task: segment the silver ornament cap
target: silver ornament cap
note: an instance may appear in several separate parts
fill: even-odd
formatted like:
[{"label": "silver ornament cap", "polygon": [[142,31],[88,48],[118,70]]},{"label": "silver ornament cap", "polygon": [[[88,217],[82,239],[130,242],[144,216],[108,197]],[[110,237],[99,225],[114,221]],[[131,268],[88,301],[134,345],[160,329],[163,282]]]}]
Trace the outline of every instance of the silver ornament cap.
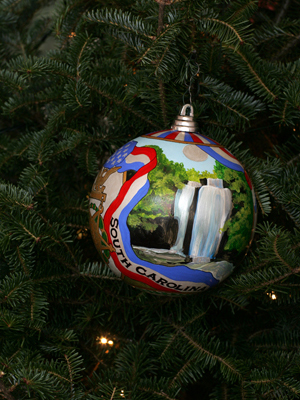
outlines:
[{"label": "silver ornament cap", "polygon": [[[198,126],[197,122],[194,121],[194,111],[193,106],[189,104],[185,104],[182,108],[180,113],[175,120],[172,126],[171,127],[172,130],[176,130],[186,132],[197,132],[198,130]],[[191,110],[190,111],[189,115],[186,115],[189,108]]]}]

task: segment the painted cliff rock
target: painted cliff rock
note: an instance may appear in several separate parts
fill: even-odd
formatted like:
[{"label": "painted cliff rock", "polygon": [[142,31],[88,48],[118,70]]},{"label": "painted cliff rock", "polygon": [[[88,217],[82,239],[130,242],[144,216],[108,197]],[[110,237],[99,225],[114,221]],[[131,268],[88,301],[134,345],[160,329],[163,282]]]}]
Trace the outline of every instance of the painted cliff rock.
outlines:
[{"label": "painted cliff rock", "polygon": [[174,129],[150,133],[131,141],[115,152],[104,165],[95,180],[90,197],[90,224],[93,240],[102,259],[119,276],[134,286],[146,289],[163,292],[191,293],[204,291],[225,279],[234,270],[234,262],[247,251],[253,236],[256,220],[256,202],[253,188],[245,170],[236,158],[228,151],[213,140],[196,132],[188,132]]}]

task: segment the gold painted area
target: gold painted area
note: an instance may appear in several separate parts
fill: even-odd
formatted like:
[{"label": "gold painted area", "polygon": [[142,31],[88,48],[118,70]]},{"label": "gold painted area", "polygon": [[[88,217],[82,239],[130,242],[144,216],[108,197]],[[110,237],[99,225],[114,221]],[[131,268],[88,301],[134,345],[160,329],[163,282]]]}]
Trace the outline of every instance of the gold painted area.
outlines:
[{"label": "gold painted area", "polygon": [[[100,172],[99,172],[93,185],[90,197],[90,206],[95,212],[90,218],[90,229],[93,240],[96,247],[104,262],[107,263],[110,256],[109,253],[114,252],[115,250],[112,244],[107,242],[108,235],[104,228],[104,224],[102,216],[104,209],[104,204],[107,198],[107,193],[105,193],[106,186],[104,184],[112,174],[114,174],[121,167],[114,167],[110,169],[103,167]],[[98,200],[99,202],[98,207],[93,200]]]},{"label": "gold painted area", "polygon": [[114,167],[110,169],[108,169],[103,167],[101,171],[98,174],[92,188],[92,197],[96,199],[101,201],[105,201],[103,198],[103,190],[106,188],[103,185],[110,176],[111,175],[119,169],[122,167]]},{"label": "gold painted area", "polygon": [[[100,210],[99,210],[95,212],[95,213],[90,219],[90,228],[92,237],[94,241],[95,246],[101,255],[102,251],[107,250],[111,251],[109,252],[114,252],[115,250],[112,244],[108,244],[103,238],[99,231],[99,218],[103,218],[101,216]],[[97,222],[95,221],[97,216],[98,216]],[[101,232],[105,231],[106,230],[102,229]]]},{"label": "gold painted area", "polygon": [[123,174],[123,185],[126,181],[127,177],[127,172],[126,170]]}]

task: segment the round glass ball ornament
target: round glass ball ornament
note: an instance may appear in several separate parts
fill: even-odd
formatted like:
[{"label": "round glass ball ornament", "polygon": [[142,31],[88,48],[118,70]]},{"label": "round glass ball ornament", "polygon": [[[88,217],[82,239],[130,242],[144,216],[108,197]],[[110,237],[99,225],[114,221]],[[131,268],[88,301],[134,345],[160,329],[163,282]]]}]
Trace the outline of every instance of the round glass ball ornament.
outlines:
[{"label": "round glass ball ornament", "polygon": [[[90,196],[90,224],[92,236],[96,247],[102,259],[115,273],[133,286],[158,292],[185,293],[201,292],[221,282],[233,271],[235,261],[246,252],[252,239],[256,221],[257,206],[253,188],[247,173],[239,162],[229,151],[213,140],[197,132],[197,127],[193,119],[193,106],[185,105],[171,129],[147,134],[130,141],[114,153],[104,165],[95,180]],[[185,114],[190,108],[190,115]]]}]

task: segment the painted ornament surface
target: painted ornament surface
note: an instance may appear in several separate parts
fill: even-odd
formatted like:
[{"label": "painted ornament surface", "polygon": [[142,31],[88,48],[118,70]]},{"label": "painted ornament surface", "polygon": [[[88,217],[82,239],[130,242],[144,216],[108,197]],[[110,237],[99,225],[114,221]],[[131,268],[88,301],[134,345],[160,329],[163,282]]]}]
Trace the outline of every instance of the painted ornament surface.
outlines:
[{"label": "painted ornament surface", "polygon": [[102,258],[118,276],[122,276],[127,282],[137,287],[166,292],[190,293],[203,291],[221,282],[233,271],[235,259],[246,251],[252,238],[256,220],[256,202],[253,189],[247,174],[237,159],[228,151],[219,144],[209,138],[197,133],[182,132],[177,130],[168,130],[147,134],[129,142],[112,155],[100,171],[94,183],[90,197],[90,223],[93,240]]}]

